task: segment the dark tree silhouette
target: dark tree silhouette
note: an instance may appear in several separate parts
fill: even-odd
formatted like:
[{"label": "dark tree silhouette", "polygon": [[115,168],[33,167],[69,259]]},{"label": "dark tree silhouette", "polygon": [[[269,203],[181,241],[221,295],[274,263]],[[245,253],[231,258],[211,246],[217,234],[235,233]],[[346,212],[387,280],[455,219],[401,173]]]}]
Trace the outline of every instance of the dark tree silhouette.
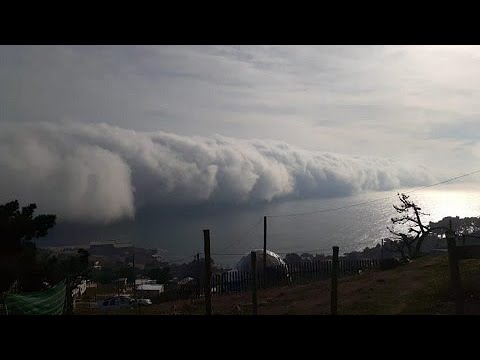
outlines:
[{"label": "dark tree silhouette", "polygon": [[33,272],[35,261],[36,248],[34,243],[30,240],[46,236],[49,230],[55,225],[56,219],[56,215],[40,215],[34,216],[34,212],[36,208],[36,204],[31,204],[20,209],[19,202],[15,200],[0,206],[0,292],[7,290],[15,280],[19,279],[20,274],[28,274]]},{"label": "dark tree silhouette", "polygon": [[[392,218],[391,217],[392,227],[387,227],[390,232],[396,237],[392,243],[392,244],[401,255],[403,260],[419,257],[422,243],[432,230],[429,225],[424,225],[421,219],[421,215],[429,215],[420,211],[422,209],[412,201],[410,200],[408,195],[403,193],[398,195],[401,204],[398,206],[392,205],[400,216]],[[402,227],[403,228],[397,231],[398,227]]]},{"label": "dark tree silhouette", "polygon": [[18,200],[14,200],[0,206],[0,233],[2,238],[0,241],[0,249],[5,250],[21,250],[24,245],[32,239],[46,236],[49,229],[55,225],[56,219],[56,215],[38,215],[33,218],[33,213],[37,207],[36,204],[31,204],[22,208],[20,212]]},{"label": "dark tree silhouette", "polygon": [[161,268],[153,268],[148,271],[148,275],[150,279],[156,280],[158,284],[163,284],[167,282],[171,279],[170,271],[170,267],[165,267]]},{"label": "dark tree silhouette", "polygon": [[292,264],[301,262],[302,260],[301,256],[300,256],[296,253],[290,253],[286,254],[284,259],[287,264]]}]

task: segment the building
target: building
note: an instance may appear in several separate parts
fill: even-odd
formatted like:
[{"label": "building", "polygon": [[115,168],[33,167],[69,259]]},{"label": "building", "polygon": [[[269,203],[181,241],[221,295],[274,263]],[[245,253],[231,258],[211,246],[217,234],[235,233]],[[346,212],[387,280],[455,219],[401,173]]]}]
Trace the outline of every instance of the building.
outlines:
[{"label": "building", "polygon": [[135,286],[146,285],[157,285],[156,280],[153,280],[145,278],[143,279],[136,279],[135,282]]},{"label": "building", "polygon": [[137,297],[142,297],[152,299],[157,298],[161,295],[160,294],[164,292],[164,285],[162,284],[141,284],[136,287],[136,291]]},{"label": "building", "polygon": [[[266,268],[273,267],[283,267],[287,272],[287,267],[285,263],[280,256],[275,253],[271,251],[267,250],[266,253]],[[251,252],[249,252],[243,256],[241,260],[235,266],[236,270],[244,272],[251,272]],[[256,249],[252,251],[256,252],[256,264],[257,272],[261,272],[263,269],[263,249]]]},{"label": "building", "polygon": [[148,263],[155,262],[157,259],[153,256],[157,250],[146,249],[135,247],[130,243],[118,243],[114,241],[105,241],[103,242],[91,242],[89,246],[89,250],[92,260],[98,260],[112,262],[126,262],[131,266],[133,265],[133,261],[135,261],[135,268],[143,268]]},{"label": "building", "polygon": [[178,284],[181,285],[191,284],[195,282],[195,279],[191,277],[188,277],[184,278],[182,280],[178,281]]}]

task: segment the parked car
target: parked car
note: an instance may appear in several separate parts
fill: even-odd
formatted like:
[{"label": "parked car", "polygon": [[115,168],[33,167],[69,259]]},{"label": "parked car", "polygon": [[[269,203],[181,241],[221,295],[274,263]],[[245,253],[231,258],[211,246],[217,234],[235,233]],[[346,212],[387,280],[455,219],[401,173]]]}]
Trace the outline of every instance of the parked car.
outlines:
[{"label": "parked car", "polygon": [[149,299],[146,298],[136,299],[136,304],[139,306],[147,306],[152,305],[152,301]]},{"label": "parked car", "polygon": [[121,295],[117,296],[103,300],[98,303],[98,307],[104,309],[119,308],[123,308],[132,306],[135,304],[135,300],[129,297],[130,296]]}]

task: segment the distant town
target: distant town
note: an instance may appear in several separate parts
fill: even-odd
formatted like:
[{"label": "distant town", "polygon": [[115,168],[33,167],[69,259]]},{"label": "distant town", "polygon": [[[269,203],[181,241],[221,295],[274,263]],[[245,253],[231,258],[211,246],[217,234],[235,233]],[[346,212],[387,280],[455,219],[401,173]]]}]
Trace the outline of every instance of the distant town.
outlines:
[{"label": "distant town", "polygon": [[[156,249],[147,249],[116,241],[95,241],[86,246],[43,247],[38,249],[40,257],[66,259],[83,251],[88,252],[88,276],[84,276],[76,282],[76,286],[72,289],[73,311],[82,312],[117,309],[122,307],[145,306],[172,300],[194,298],[201,296],[203,285],[199,282],[205,275],[205,261],[198,255],[187,263],[178,264],[165,261]],[[360,251],[345,253],[341,257],[346,261],[383,259],[383,267],[397,266],[399,254],[391,239],[386,239],[383,243],[371,248],[367,247]],[[331,261],[331,256],[322,254],[294,253],[286,254],[283,259],[269,250],[270,267],[281,266],[289,267],[302,264]],[[479,224],[478,218],[470,218],[448,217],[437,223],[430,223],[429,226],[446,226],[451,219],[455,227],[463,230],[463,239],[468,238],[467,243],[475,242]],[[242,259],[233,270],[216,266],[212,259],[212,272],[213,278],[221,276],[220,289],[216,289],[217,284],[212,285],[213,292],[225,292],[225,278],[227,283],[235,281],[237,271],[251,271],[246,267],[241,270]],[[440,251],[444,248],[441,233],[433,232],[422,245],[422,252],[429,253]],[[242,263],[248,263],[249,259],[244,258]],[[263,255],[260,250],[259,259]]]}]

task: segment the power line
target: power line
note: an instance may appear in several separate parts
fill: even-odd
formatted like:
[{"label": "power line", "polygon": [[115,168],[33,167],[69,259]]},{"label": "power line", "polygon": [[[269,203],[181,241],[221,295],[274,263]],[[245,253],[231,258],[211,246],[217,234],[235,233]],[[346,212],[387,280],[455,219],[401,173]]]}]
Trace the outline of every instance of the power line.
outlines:
[{"label": "power line", "polygon": [[322,249],[304,250],[294,251],[294,250],[286,252],[275,252],[275,253],[280,255],[284,255],[292,253],[306,253],[322,251],[330,251],[333,249],[329,248],[324,248]]},{"label": "power line", "polygon": [[[276,254],[283,255],[291,253],[308,253],[320,251],[331,251],[332,247],[327,248],[319,248],[310,250],[306,250],[292,249],[288,251],[278,252],[274,251]],[[342,251],[346,251],[353,250],[357,248],[362,245],[367,244],[377,245],[378,243],[372,244],[372,240],[368,239],[363,241],[357,242],[341,248]],[[227,253],[219,252],[217,253],[212,253],[211,256],[243,256],[249,252],[241,253]],[[184,258],[172,260],[168,260],[171,262],[176,262],[183,261],[191,257],[184,257]],[[258,222],[252,226],[249,230],[250,231],[258,225]],[[203,255],[203,252],[199,252],[197,253]],[[193,254],[192,257],[195,257],[196,254]]]},{"label": "power line", "polygon": [[407,194],[422,190],[428,188],[446,183],[455,180],[475,174],[480,172],[480,169],[473,172],[465,174],[437,183],[430,185],[425,186],[408,192],[405,192],[405,194]]},{"label": "power line", "polygon": [[[340,207],[313,211],[309,212],[301,213],[281,214],[275,215],[268,215],[267,218],[286,217],[300,216],[307,215],[335,211],[355,207],[372,203],[380,201],[387,200],[395,195],[391,195],[386,197],[371,200],[355,204],[348,205]],[[480,172],[480,169],[470,173],[465,174],[452,178],[433,184],[425,186],[406,192],[404,194],[408,194],[429,188],[435,186],[436,186],[475,174]]]},{"label": "power line", "polygon": [[[288,251],[279,252],[275,251],[274,251],[276,254],[283,255],[291,253],[308,253],[322,251],[331,251],[333,247],[328,247],[330,248],[320,248],[309,250],[304,250],[292,249]],[[365,241],[357,242],[355,243],[344,247],[340,247],[341,250],[344,251],[354,250],[358,248],[358,246],[361,246],[366,244],[370,244],[373,242],[370,240],[363,240]],[[212,256],[243,256],[246,254],[244,253],[212,253]],[[377,243],[376,242],[375,246],[379,244]]]},{"label": "power line", "polygon": [[[332,208],[301,213],[282,214],[274,215],[268,215],[269,218],[282,217],[287,217],[300,216],[334,211],[351,208],[372,203],[389,199],[395,195],[391,195],[386,197],[380,198],[358,203],[335,208]],[[229,245],[222,249],[220,253],[214,253],[211,255],[220,256],[242,256],[246,254],[242,253],[222,253],[238,243],[247,236],[250,236],[253,230],[260,224],[263,219],[261,217],[257,222],[250,227],[245,233],[241,235]],[[480,173],[480,169],[469,173],[460,175],[446,180],[405,192],[403,193],[408,194],[423,190],[432,187],[440,185],[469,176]],[[371,243],[371,239],[363,242],[358,242],[344,248],[342,250],[348,250],[367,243]],[[324,249],[302,250],[296,252],[308,253],[318,251],[328,251],[332,248],[322,248]],[[181,259],[171,260],[169,262],[176,262],[183,261],[191,257],[186,257]],[[277,254],[287,254],[290,252],[277,252]],[[290,253],[296,251],[292,250]]]},{"label": "power line", "polygon": [[249,228],[246,232],[241,235],[229,245],[221,250],[219,251],[222,252],[223,252],[229,249],[233,246],[237,244],[246,237],[251,235],[252,230],[254,230],[260,223],[263,219],[264,218],[260,218],[256,223]]},{"label": "power line", "polygon": [[246,254],[244,253],[213,253],[210,255],[215,256],[242,256]]},{"label": "power line", "polygon": [[[363,241],[354,243],[347,246],[340,246],[340,250],[345,251],[354,250],[360,246],[367,244],[378,245],[378,243],[372,244],[372,240],[365,240]],[[319,251],[332,251],[332,247],[328,247],[330,248],[323,248],[308,250],[295,250],[293,249],[287,252],[274,252],[277,254],[282,255],[290,253],[307,253]]]},{"label": "power line", "polygon": [[393,196],[387,196],[389,197],[380,198],[359,203],[356,204],[339,207],[313,211],[312,212],[298,213],[285,214],[271,215],[266,216],[269,218],[283,217],[287,217],[300,216],[327,212],[340,210],[350,208],[367,204],[391,198]]},{"label": "power line", "polygon": [[190,257],[195,257],[196,254],[193,255],[179,259],[170,260],[166,260],[166,261],[172,263],[179,262],[192,258]]}]

